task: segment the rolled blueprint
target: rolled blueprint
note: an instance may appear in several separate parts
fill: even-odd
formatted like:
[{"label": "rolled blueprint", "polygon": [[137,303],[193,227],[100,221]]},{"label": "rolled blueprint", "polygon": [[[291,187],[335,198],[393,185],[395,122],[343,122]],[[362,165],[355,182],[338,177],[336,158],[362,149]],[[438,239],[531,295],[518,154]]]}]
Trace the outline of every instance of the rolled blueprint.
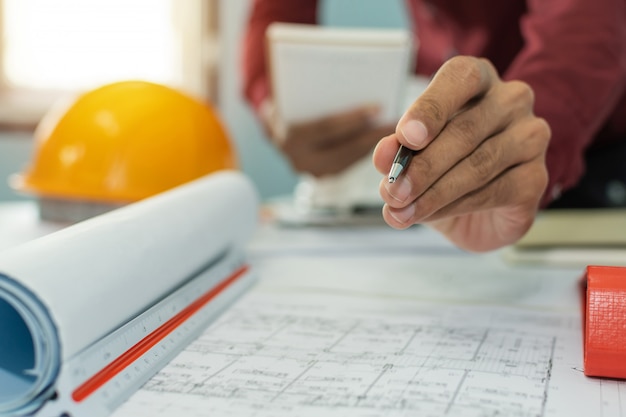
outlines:
[{"label": "rolled blueprint", "polygon": [[[258,197],[250,181],[240,172],[223,170],[153,197],[99,216],[0,253],[0,416],[19,416],[40,412],[44,415],[105,415],[132,393],[116,394],[106,385],[125,369],[106,369],[118,357],[132,360],[127,351],[142,341],[145,350],[159,341],[154,337],[166,337],[162,327],[174,320],[181,322],[205,307],[197,305],[189,307],[202,292],[214,290],[204,297],[207,302],[228,286],[222,280],[241,266],[245,244],[254,230],[257,219]],[[144,373],[138,379],[127,370],[124,378],[135,381],[124,389],[137,387],[149,377]],[[91,400],[93,391],[109,389],[100,400]],[[82,384],[87,384],[83,391],[76,390]],[[168,346],[162,345],[160,351],[165,352]]]}]

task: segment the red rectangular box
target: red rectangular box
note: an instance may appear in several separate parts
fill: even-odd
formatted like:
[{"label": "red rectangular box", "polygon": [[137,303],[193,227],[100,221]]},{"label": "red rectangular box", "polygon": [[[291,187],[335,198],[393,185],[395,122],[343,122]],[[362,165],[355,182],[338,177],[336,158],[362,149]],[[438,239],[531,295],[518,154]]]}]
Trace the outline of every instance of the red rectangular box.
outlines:
[{"label": "red rectangular box", "polygon": [[583,302],[584,360],[584,373],[588,376],[616,378],[626,379],[626,267],[600,266],[587,266]]}]

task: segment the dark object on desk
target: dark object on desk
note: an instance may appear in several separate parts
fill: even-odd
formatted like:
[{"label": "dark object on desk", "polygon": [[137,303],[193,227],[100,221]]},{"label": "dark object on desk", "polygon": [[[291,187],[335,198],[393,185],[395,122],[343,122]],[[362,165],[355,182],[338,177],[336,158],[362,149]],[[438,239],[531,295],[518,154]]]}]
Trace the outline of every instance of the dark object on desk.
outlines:
[{"label": "dark object on desk", "polygon": [[626,207],[626,141],[610,143],[595,147],[587,151],[585,159],[585,173],[577,185],[573,188],[564,192],[561,197],[554,201],[548,208],[579,208],[583,209],[596,208]]},{"label": "dark object on desk", "polygon": [[626,268],[622,267],[600,266],[588,266],[583,284],[583,323],[584,345],[584,373],[588,376],[626,379]]}]

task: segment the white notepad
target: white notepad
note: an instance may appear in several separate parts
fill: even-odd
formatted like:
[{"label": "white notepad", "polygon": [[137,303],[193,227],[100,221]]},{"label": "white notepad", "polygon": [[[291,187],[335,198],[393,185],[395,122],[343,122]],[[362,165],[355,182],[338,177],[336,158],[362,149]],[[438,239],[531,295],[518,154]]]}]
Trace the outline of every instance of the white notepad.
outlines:
[{"label": "white notepad", "polygon": [[[413,42],[409,31],[401,29],[336,28],[301,24],[275,23],[268,28],[267,35],[272,91],[277,120],[284,126],[313,120],[366,105],[377,105],[380,111],[376,122],[382,124],[396,124],[404,110],[410,71],[413,61]],[[371,157],[367,156],[339,174],[322,178],[302,177],[295,198],[300,210],[330,209],[344,212],[356,207],[383,206],[378,191],[378,183],[381,177],[372,165]]]},{"label": "white notepad", "polygon": [[381,109],[380,122],[396,122],[402,111],[404,89],[412,60],[412,41],[408,31],[399,29],[364,29],[334,28],[311,25],[275,23],[268,28],[268,35],[273,95],[279,116],[284,123],[296,123],[321,117],[367,104],[378,104]]}]

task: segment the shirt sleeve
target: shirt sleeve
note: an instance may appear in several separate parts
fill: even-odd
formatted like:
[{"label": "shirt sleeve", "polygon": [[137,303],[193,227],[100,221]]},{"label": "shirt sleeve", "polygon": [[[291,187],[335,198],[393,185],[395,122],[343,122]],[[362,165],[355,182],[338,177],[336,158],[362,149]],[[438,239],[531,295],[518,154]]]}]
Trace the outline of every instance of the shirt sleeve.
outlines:
[{"label": "shirt sleeve", "polygon": [[518,79],[527,82],[535,91],[535,114],[546,119],[551,127],[552,135],[546,159],[550,180],[541,205],[545,206],[563,190],[574,186],[584,171],[584,152],[615,107],[625,87],[626,63],[626,0],[529,0],[527,13],[520,23],[525,45],[503,76],[504,79]]},{"label": "shirt sleeve", "polygon": [[265,31],[271,23],[276,21],[313,24],[317,23],[317,0],[253,0],[244,36],[242,49],[241,66],[244,96],[254,109],[258,112],[263,101],[269,96],[271,91],[269,78],[267,72]]}]

